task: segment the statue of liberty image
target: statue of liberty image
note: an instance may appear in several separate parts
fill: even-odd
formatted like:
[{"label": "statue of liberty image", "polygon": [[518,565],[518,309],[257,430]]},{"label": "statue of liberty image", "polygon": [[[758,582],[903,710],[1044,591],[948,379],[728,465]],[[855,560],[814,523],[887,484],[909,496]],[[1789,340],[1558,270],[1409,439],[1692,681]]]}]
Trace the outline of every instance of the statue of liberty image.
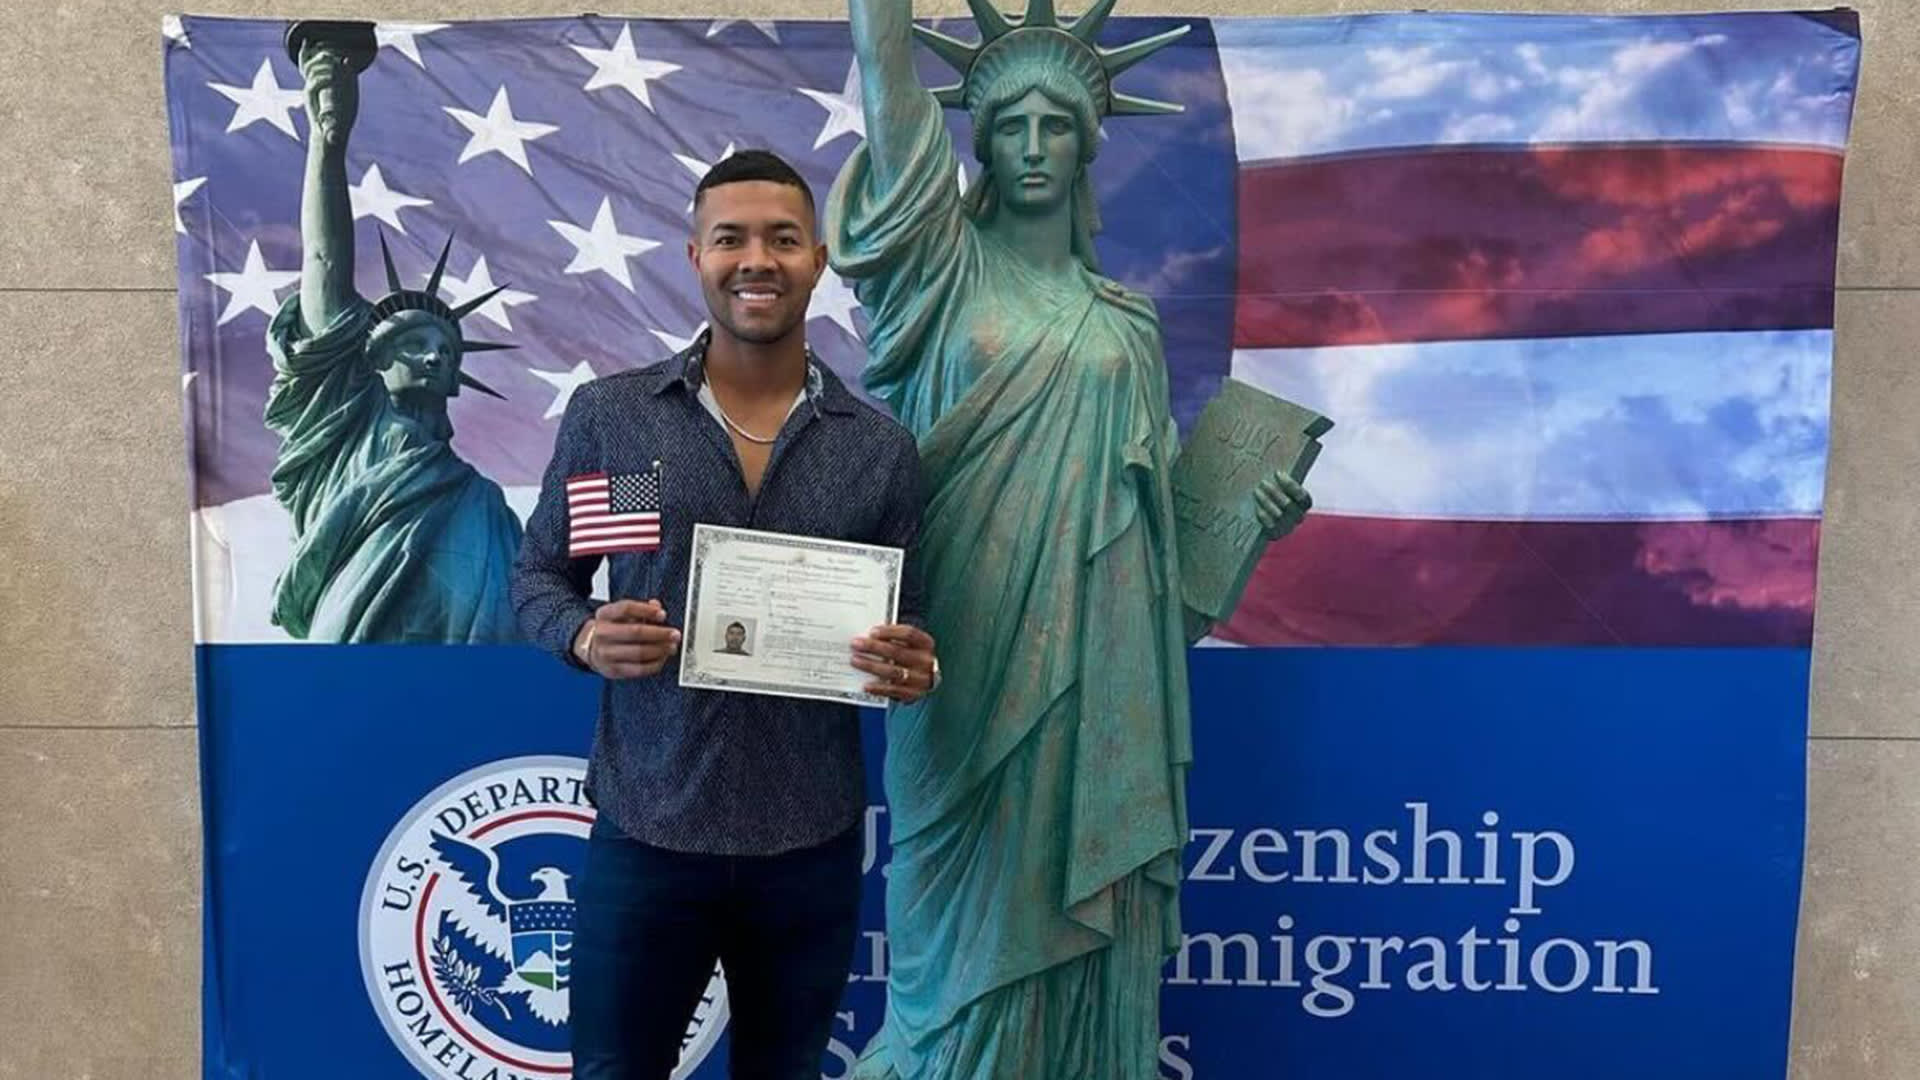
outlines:
[{"label": "statue of liberty image", "polygon": [[[922,549],[930,596],[929,629],[941,643],[945,680],[937,692],[888,716],[885,773],[893,853],[887,889],[890,978],[885,1022],[853,1074],[865,1080],[1152,1080],[1157,1074],[1161,966],[1180,941],[1178,899],[1191,751],[1186,650],[1238,601],[1238,589],[1199,601],[1192,584],[1208,559],[1179,543],[1173,482],[1178,445],[1158,317],[1151,300],[1102,275],[1093,242],[1100,223],[1088,175],[1103,116],[1178,112],[1178,107],[1115,92],[1112,78],[1180,36],[1184,28],[1109,49],[1094,42],[1115,0],[1098,0],[1075,21],[1061,22],[1051,0],[1031,0],[1018,20],[970,0],[980,40],[972,44],[912,24],[909,0],[849,0],[868,136],[839,174],[826,209],[830,257],[870,313],[866,384],[919,439],[928,494]],[[1299,524],[1311,500],[1293,475],[1263,467],[1245,475],[1256,552]],[[970,114],[972,153],[986,169],[963,196],[942,105]],[[930,92],[916,82],[913,33],[963,75],[958,85]]]},{"label": "statue of liberty image", "polygon": [[345,156],[358,105],[358,77],[376,55],[372,23],[301,22],[289,29],[286,43],[302,74],[310,126],[301,215],[303,257],[300,287],[270,323],[266,343],[275,368],[264,421],[282,439],[271,479],[274,496],[292,517],[295,541],[290,559],[276,581],[272,620],[295,638],[332,642],[484,643],[517,640],[506,584],[522,531],[499,486],[454,453],[447,402],[464,386],[500,397],[461,368],[465,353],[504,346],[463,340],[458,322],[492,296],[490,292],[453,309],[437,296],[451,241],[450,237],[423,291],[404,289],[382,238],[388,294],[373,304],[358,296],[353,285],[354,235]]}]

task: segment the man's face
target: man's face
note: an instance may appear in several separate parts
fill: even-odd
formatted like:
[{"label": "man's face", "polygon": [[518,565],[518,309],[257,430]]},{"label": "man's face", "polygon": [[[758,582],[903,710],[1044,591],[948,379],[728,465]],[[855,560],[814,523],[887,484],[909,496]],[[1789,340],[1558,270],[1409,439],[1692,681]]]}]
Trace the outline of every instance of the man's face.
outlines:
[{"label": "man's face", "polygon": [[745,628],[736,624],[727,626],[725,634],[725,643],[728,650],[738,650],[743,647],[745,640]]},{"label": "man's face", "polygon": [[383,344],[382,355],[377,358],[382,367],[381,376],[390,393],[429,393],[445,398],[457,395],[459,388],[459,356],[457,344],[450,339],[444,328],[434,323],[421,323],[405,329]]},{"label": "man's face", "polygon": [[763,345],[779,341],[804,326],[810,295],[826,264],[826,250],[816,239],[811,209],[802,190],[774,181],[738,181],[706,190],[695,213],[695,233],[688,246],[715,329],[746,342]]},{"label": "man's face", "polygon": [[1051,209],[1067,200],[1080,165],[1080,134],[1072,113],[1036,89],[995,112],[989,143],[992,170],[1000,203],[1016,212],[1033,213]]}]

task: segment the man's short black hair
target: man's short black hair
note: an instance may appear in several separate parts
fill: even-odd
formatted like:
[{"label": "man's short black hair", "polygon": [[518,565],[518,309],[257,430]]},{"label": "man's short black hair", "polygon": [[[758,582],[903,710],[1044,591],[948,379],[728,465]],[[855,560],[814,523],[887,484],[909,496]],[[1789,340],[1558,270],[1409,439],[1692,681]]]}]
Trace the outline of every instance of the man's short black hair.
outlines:
[{"label": "man's short black hair", "polygon": [[791,165],[778,155],[763,149],[746,149],[738,151],[715,164],[700,181],[696,188],[695,203],[697,209],[707,190],[728,183],[751,181],[768,181],[787,185],[800,189],[811,212],[815,207],[813,192],[807,182]]},{"label": "man's short black hair", "polygon": [[738,621],[734,621],[727,625],[726,629],[730,630],[738,628],[744,633],[746,628],[745,628],[744,624]]}]

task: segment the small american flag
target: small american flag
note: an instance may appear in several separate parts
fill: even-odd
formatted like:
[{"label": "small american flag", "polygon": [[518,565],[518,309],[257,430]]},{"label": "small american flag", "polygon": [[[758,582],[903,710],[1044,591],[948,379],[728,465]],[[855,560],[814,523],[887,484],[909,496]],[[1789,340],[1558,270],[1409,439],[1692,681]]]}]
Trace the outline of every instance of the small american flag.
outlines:
[{"label": "small american flag", "polygon": [[660,541],[660,471],[657,465],[648,471],[614,475],[603,473],[585,474],[567,478],[569,558],[658,549]]}]

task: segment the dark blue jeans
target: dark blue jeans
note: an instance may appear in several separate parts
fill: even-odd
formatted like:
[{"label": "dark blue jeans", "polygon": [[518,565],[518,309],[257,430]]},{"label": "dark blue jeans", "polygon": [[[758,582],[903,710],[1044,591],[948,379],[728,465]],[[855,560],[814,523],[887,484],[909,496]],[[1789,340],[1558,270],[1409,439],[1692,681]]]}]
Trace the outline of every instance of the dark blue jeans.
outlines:
[{"label": "dark blue jeans", "polygon": [[717,959],[724,969],[730,1015],[730,1075],[737,1080],[817,1080],[838,1004],[848,981],[858,923],[863,832],[858,826],[818,847],[759,858],[679,853],[645,845],[626,836],[602,816],[593,827],[576,905],[571,988],[571,1032],[575,1080],[668,1080]]}]

